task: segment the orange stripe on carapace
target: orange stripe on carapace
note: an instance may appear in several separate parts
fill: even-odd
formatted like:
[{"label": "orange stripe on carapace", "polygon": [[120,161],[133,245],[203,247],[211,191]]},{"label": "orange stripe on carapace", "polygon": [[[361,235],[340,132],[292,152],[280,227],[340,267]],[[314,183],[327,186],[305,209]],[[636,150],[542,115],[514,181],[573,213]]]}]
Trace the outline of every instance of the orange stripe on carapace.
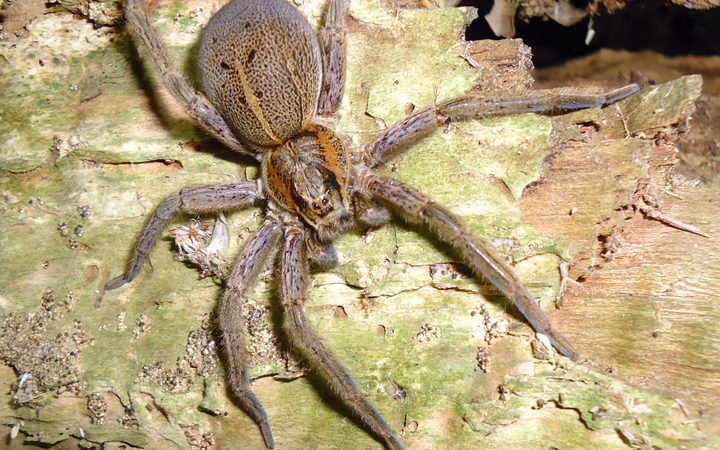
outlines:
[{"label": "orange stripe on carapace", "polygon": [[309,129],[316,134],[319,142],[323,150],[324,159],[327,161],[328,167],[333,173],[340,175],[338,178],[342,178],[343,185],[345,184],[346,174],[344,170],[344,166],[340,166],[338,159],[338,149],[334,144],[332,140],[333,135],[323,128],[313,126]]},{"label": "orange stripe on carapace", "polygon": [[345,149],[340,149],[335,145],[332,138],[336,137],[326,129],[322,127],[311,126],[309,131],[314,131],[323,150],[323,155],[328,165],[328,167],[336,176],[337,180],[341,185],[341,192],[343,203],[349,205],[349,197],[347,191],[347,159],[341,166],[339,159],[340,150],[342,151],[342,157],[346,158],[347,155]]},{"label": "orange stripe on carapace", "polygon": [[[275,192],[279,192],[283,195],[284,202],[283,206],[294,211],[298,211],[298,206],[294,200],[289,187],[278,173],[272,161],[272,155],[269,155],[265,164],[266,170],[266,178],[272,185],[275,189],[269,189],[270,194]],[[275,199],[278,201],[281,199]]]}]

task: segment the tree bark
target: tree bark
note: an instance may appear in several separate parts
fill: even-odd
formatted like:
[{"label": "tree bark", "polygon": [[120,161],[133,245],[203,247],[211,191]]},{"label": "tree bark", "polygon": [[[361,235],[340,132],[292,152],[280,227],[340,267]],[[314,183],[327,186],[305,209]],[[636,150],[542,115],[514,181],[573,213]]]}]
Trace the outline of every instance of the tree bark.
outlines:
[{"label": "tree bark", "polygon": [[[470,277],[451,250],[427,230],[397,223],[362,234],[350,233],[337,241],[341,265],[315,276],[311,302],[305,306],[316,327],[409,448],[541,448],[705,445],[716,439],[701,421],[718,414],[709,399],[718,392],[718,243],[647,218],[653,210],[717,236],[717,189],[675,183],[669,173],[676,161],[675,140],[687,122],[702,82],[697,76],[653,87],[608,108],[552,117],[528,115],[455,123],[438,130],[389,167],[387,173],[424,191],[465,219],[471,229],[507,257],[559,328],[575,341],[586,360],[572,364],[543,347],[516,311],[487,283]],[[140,60],[124,29],[94,28],[81,17],[49,13],[28,24],[28,37],[1,43],[3,100],[0,134],[4,146],[0,161],[3,196],[0,240],[5,256],[0,263],[0,420],[19,443],[197,448],[228,447],[264,448],[258,428],[228,398],[213,336],[212,312],[221,289],[212,278],[200,279],[198,268],[177,262],[171,241],[160,242],[140,276],[126,288],[102,294],[104,283],[120,273],[146,218],[163,197],[190,185],[256,177],[253,161],[228,151],[196,129],[160,84],[153,66]],[[348,21],[348,83],[338,126],[357,146],[414,111],[472,89],[500,96],[531,85],[529,51],[520,41],[466,44],[461,30],[476,14],[469,9],[393,10],[370,1],[356,1]],[[302,363],[288,357],[276,300],[273,273],[269,272],[249,298],[247,317],[255,392],[265,405],[281,448],[336,448],[380,446],[316,379],[302,376]],[[208,0],[189,0],[183,3],[151,2],[152,15],[178,66],[193,73],[192,56],[201,28],[218,5]],[[233,239],[225,251],[228,261],[263,217],[258,208],[234,213],[228,220]],[[580,281],[561,296],[560,266],[569,262],[569,276]],[[304,14],[317,19],[321,6],[304,1]]]}]

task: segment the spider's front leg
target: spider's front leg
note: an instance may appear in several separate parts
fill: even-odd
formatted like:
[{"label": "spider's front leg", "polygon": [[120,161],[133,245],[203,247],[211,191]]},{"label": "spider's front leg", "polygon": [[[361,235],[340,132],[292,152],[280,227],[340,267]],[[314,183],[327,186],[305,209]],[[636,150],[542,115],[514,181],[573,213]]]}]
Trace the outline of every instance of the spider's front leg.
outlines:
[{"label": "spider's front leg", "polygon": [[105,286],[105,290],[112,290],[118,288],[134,279],[140,271],[146,257],[156,244],[162,233],[178,212],[196,213],[207,213],[224,211],[243,208],[256,204],[263,198],[256,182],[234,182],[222,184],[199,186],[187,188],[164,199],[158,206],[145,228],[134,249],[133,254],[124,274],[112,280]]},{"label": "spider's front leg", "polygon": [[249,239],[237,258],[230,276],[226,281],[226,289],[219,304],[219,325],[227,368],[227,376],[228,382],[242,409],[258,424],[267,448],[274,448],[274,440],[266,413],[262,405],[252,391],[247,373],[247,349],[245,344],[243,310],[246,293],[250,291],[255,283],[258,275],[268,261],[273,261],[278,251],[278,243],[282,234],[280,226],[272,221],[266,221]]},{"label": "spider's front leg", "polygon": [[637,92],[640,87],[636,84],[631,84],[626,86],[600,94],[578,92],[570,88],[531,91],[508,98],[497,99],[476,95],[465,95],[447,101],[439,105],[433,106],[410,116],[387,129],[373,142],[365,146],[365,164],[372,168],[385,163],[407,150],[411,144],[432,131],[439,125],[450,121],[485,118],[526,113],[536,113],[549,114],[589,108],[607,106]]},{"label": "spider's front leg", "polygon": [[402,449],[403,447],[392,429],[377,410],[362,394],[357,385],[341,362],[326,348],[317,332],[305,316],[304,304],[308,297],[309,271],[307,252],[307,236],[301,225],[289,225],[285,228],[281,264],[281,297],[291,343],[304,354],[315,370],[327,381],[334,392],[338,394],[374,433],[381,438],[388,449]]},{"label": "spider's front leg", "polygon": [[144,45],[152,59],[158,68],[165,85],[174,97],[182,103],[188,114],[194,119],[208,132],[225,145],[234,150],[256,157],[255,152],[242,142],[238,138],[206,96],[194,88],[187,79],[174,67],[160,38],[141,6],[142,0],[128,0],[125,9],[127,23],[133,34]]},{"label": "spider's front leg", "polygon": [[442,240],[450,243],[477,275],[482,275],[490,281],[505,295],[509,298],[537,332],[545,335],[562,354],[573,360],[578,360],[578,354],[568,339],[552,328],[550,320],[508,265],[493,252],[485,243],[470,233],[459,218],[424,194],[409,186],[396,180],[366,172],[362,179],[362,185],[369,194],[387,204],[408,221],[421,221],[430,226]]}]

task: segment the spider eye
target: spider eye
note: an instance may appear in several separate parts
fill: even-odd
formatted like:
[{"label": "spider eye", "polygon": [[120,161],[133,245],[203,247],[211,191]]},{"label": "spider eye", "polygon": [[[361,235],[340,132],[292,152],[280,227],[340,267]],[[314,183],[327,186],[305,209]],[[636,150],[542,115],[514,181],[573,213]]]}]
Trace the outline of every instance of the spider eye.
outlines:
[{"label": "spider eye", "polygon": [[327,197],[323,196],[323,197],[317,199],[312,202],[312,209],[319,214],[324,215],[328,213],[327,208],[331,202]]}]

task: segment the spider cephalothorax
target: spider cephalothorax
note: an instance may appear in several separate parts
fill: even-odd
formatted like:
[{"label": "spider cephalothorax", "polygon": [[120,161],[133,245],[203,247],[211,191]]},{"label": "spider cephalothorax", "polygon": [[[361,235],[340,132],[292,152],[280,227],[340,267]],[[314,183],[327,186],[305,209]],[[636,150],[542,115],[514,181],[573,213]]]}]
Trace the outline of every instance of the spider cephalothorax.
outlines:
[{"label": "spider cephalothorax", "polygon": [[327,241],[336,237],[352,223],[348,190],[350,164],[347,151],[341,139],[330,130],[317,125],[313,125],[286,142],[283,146],[268,151],[262,162],[262,178],[270,198],[283,208],[298,215],[317,232],[318,238],[322,241]]},{"label": "spider cephalothorax", "polygon": [[350,148],[336,132],[322,125],[318,117],[333,115],[338,109],[344,86],[344,26],[349,0],[330,0],[319,40],[304,17],[285,0],[233,0],[211,19],[202,37],[198,62],[203,90],[196,90],[172,65],[139,0],[127,0],[128,25],[159,68],[168,89],[183,103],[189,115],[221,142],[236,151],[253,156],[261,166],[261,181],[242,181],[186,188],[162,201],[142,233],[125,273],[109,282],[105,289],[115,289],[133,280],[164,229],[178,212],[211,213],[264,204],[267,212],[264,223],[248,239],[235,262],[219,305],[219,325],[230,387],[241,407],[258,423],[267,447],[275,446],[265,410],[251,390],[247,372],[242,316],[243,301],[267,262],[280,258],[280,296],[291,344],[388,448],[402,448],[401,442],[374,406],[363,396],[349,373],[323,342],[305,316],[303,306],[308,295],[310,258],[319,263],[333,263],[331,241],[359,220],[376,226],[390,219],[388,209],[401,218],[425,224],[452,247],[477,276],[484,276],[512,301],[538,333],[544,334],[561,353],[575,360],[578,355],[568,340],[552,328],[550,321],[507,264],[467,230],[460,219],[426,195],[375,170],[410,147],[413,143],[446,122],[529,112],[547,113],[605,105],[634,93],[639,88],[633,84],[598,96],[569,91],[532,91],[499,100],[470,93],[423,110],[390,127],[361,149]]}]

